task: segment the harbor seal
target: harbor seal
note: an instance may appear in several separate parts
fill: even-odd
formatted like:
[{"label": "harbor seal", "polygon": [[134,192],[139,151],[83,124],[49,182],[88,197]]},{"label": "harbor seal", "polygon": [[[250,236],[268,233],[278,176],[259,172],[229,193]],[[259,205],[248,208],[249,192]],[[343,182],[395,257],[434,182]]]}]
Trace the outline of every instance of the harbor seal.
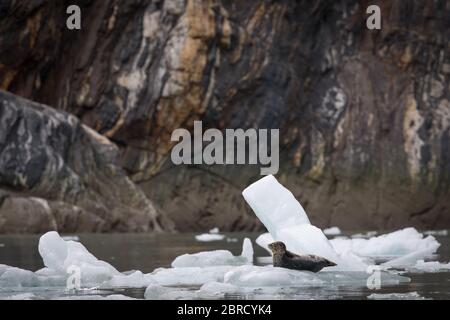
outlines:
[{"label": "harbor seal", "polygon": [[282,242],[275,242],[268,245],[273,254],[273,263],[274,267],[279,267],[296,270],[303,270],[315,272],[318,272],[324,268],[332,266],[336,266],[337,264],[322,257],[314,255],[298,255],[291,252],[287,250],[285,244]]}]

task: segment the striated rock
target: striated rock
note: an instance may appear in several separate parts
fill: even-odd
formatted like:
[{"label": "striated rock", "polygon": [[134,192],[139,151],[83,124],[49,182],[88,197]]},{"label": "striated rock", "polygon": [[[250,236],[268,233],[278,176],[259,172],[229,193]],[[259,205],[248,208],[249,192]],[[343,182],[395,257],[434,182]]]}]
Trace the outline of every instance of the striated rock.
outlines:
[{"label": "striated rock", "polygon": [[[82,31],[76,32],[65,29],[65,1],[3,2],[0,8],[0,88],[4,89],[76,115],[85,124],[118,146],[117,162],[154,203],[161,215],[173,220],[179,230],[206,230],[217,225],[222,230],[251,230],[262,228],[240,196],[240,191],[259,178],[259,169],[252,166],[173,166],[170,160],[170,134],[178,127],[192,128],[194,120],[202,120],[205,128],[280,128],[282,149],[279,179],[302,201],[315,225],[337,225],[343,228],[394,228],[407,225],[419,227],[450,227],[450,86],[450,49],[448,39],[450,8],[448,1],[374,1],[382,10],[382,30],[366,29],[366,1],[295,1],[143,0],[115,1],[87,0],[70,2],[79,4],[83,12]],[[29,182],[40,179],[30,174]]]},{"label": "striated rock", "polygon": [[74,116],[17,97],[0,90],[0,233],[25,232],[39,233],[50,230],[59,230],[63,232],[94,231],[137,231],[162,230],[159,219],[152,204],[135,184],[126,176],[121,168],[116,165],[117,148],[106,139],[80,123]]}]

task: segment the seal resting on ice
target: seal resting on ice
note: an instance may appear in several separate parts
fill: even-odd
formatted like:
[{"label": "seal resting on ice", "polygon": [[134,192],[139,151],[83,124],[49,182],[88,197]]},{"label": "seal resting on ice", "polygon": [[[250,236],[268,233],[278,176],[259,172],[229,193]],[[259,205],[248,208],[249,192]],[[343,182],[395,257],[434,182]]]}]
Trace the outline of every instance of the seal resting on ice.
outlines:
[{"label": "seal resting on ice", "polygon": [[296,270],[303,270],[315,272],[319,272],[321,270],[326,267],[336,266],[337,264],[322,257],[314,255],[298,255],[288,251],[284,243],[282,242],[275,242],[268,245],[273,254],[273,263],[274,267],[279,267]]}]

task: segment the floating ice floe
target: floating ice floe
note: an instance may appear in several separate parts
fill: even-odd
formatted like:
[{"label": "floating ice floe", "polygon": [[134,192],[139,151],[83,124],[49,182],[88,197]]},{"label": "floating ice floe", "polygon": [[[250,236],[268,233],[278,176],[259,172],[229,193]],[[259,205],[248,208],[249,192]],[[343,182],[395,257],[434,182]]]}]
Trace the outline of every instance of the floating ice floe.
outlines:
[{"label": "floating ice floe", "polygon": [[331,227],[323,230],[323,233],[328,236],[337,236],[342,234],[342,231],[337,227]]},{"label": "floating ice floe", "polygon": [[441,236],[448,236],[450,234],[449,232],[450,230],[429,230],[422,232],[426,235]]},{"label": "floating ice floe", "polygon": [[230,251],[226,250],[219,250],[196,253],[197,254],[185,254],[176,258],[172,263],[172,267],[176,268],[187,267],[195,267],[218,266],[236,266],[248,264],[253,264],[253,248],[250,240],[248,238],[244,239],[242,255],[238,256],[234,256]]},{"label": "floating ice floe", "polygon": [[37,297],[32,293],[23,293],[19,294],[15,294],[10,296],[0,297],[1,300],[32,300]]},{"label": "floating ice floe", "polygon": [[[55,232],[50,232],[42,236],[39,243],[39,251],[46,267],[36,272],[0,265],[0,289],[9,288],[19,289],[37,287],[65,287],[68,277],[79,271],[81,288],[97,288],[102,290],[118,288],[145,288],[145,299],[187,299],[220,298],[230,295],[238,294],[261,299],[267,298],[290,296],[305,298],[312,292],[343,286],[365,287],[371,273],[368,269],[374,262],[375,257],[387,257],[387,261],[381,267],[385,269],[396,267],[409,269],[432,271],[447,269],[449,265],[422,261],[425,257],[435,253],[440,244],[431,236],[425,237],[412,228],[403,229],[389,234],[368,239],[336,238],[330,241],[320,229],[310,224],[309,220],[300,204],[289,191],[279,184],[274,177],[268,176],[249,187],[243,193],[245,198],[270,232],[262,235],[256,240],[259,245],[267,249],[267,245],[276,239],[285,242],[289,250],[299,253],[309,253],[323,256],[337,263],[337,267],[325,269],[318,273],[277,268],[270,265],[264,266],[253,266],[253,248],[250,239],[244,239],[241,256],[234,256],[229,250],[219,250],[181,255],[174,260],[171,268],[159,268],[148,274],[137,271],[122,273],[106,262],[99,260],[89,252],[81,243],[63,239]],[[380,286],[395,285],[410,281],[410,279],[389,271],[380,271]],[[76,298],[98,299],[125,299],[125,296],[115,295],[96,295],[76,296]],[[211,230],[207,237],[221,236],[218,230]],[[30,294],[21,298],[34,298]],[[368,298],[376,298],[381,296],[373,295]],[[313,291],[302,290],[313,287]]]},{"label": "floating ice floe", "polygon": [[367,297],[368,299],[377,300],[426,300],[428,299],[421,296],[416,292],[410,292],[408,293],[398,293],[380,294],[376,294],[376,293],[372,294]]},{"label": "floating ice floe", "polygon": [[210,230],[209,231],[210,234],[219,234],[220,231],[219,228],[216,227]]},{"label": "floating ice floe", "polygon": [[430,261],[426,262],[423,260],[418,260],[415,265],[409,268],[409,271],[420,272],[435,272],[450,271],[450,263],[442,263],[435,261]]},{"label": "floating ice floe", "polygon": [[103,261],[99,260],[88,251],[81,243],[70,240],[66,241],[61,238],[57,232],[48,232],[40,238],[38,249],[41,256],[46,267],[37,273],[39,275],[59,277],[57,276],[68,276],[72,273],[80,272],[81,276],[81,282],[83,286],[95,285],[104,282],[122,274],[109,264]]},{"label": "floating ice floe", "polygon": [[71,240],[69,241],[75,241],[80,242],[80,238],[76,235],[64,235],[66,236],[61,236],[62,239],[67,241]]},{"label": "floating ice floe", "polygon": [[112,295],[103,296],[101,295],[87,295],[67,296],[60,297],[53,299],[56,300],[138,300],[121,294],[114,294]]},{"label": "floating ice floe", "polygon": [[[86,248],[79,243],[74,244],[70,241],[65,241],[56,233],[51,232],[41,238],[39,250],[47,267],[34,273],[29,271],[7,266],[0,265],[0,288],[14,288],[14,290],[37,287],[65,287],[68,275],[63,269],[74,265],[81,269],[81,282],[82,288],[96,288],[104,290],[111,288],[146,288],[145,299],[201,299],[220,298],[227,294],[236,294],[261,299],[279,296],[297,294],[296,289],[291,292],[288,288],[325,287],[345,285],[365,286],[368,274],[364,272],[350,273],[321,272],[317,274],[305,271],[300,271],[277,268],[270,266],[252,266],[253,254],[253,248],[250,240],[246,239],[243,244],[242,254],[238,256],[221,252],[218,256],[216,251],[206,252],[176,258],[173,264],[180,266],[173,268],[159,268],[148,274],[137,271],[126,273],[121,273],[105,262],[99,260],[89,253]],[[92,299],[97,300],[126,299],[125,295],[105,295],[91,294],[99,290],[90,290],[90,294],[63,297],[63,299]],[[383,272],[380,279],[383,285],[401,283],[409,280],[408,278]],[[35,298],[30,295],[14,297],[18,299]],[[219,264],[213,258],[221,260]],[[192,287],[199,288],[192,291]]]},{"label": "floating ice floe", "polygon": [[382,257],[387,260],[398,259],[386,264],[386,267],[396,267],[402,265],[410,265],[434,253],[440,245],[433,236],[424,237],[413,228],[408,228],[384,235],[367,239],[354,238],[354,239],[339,238],[328,240],[323,232],[318,228],[311,225],[305,211],[289,190],[285,188],[272,176],[267,176],[256,182],[243,191],[244,198],[270,233],[262,235],[256,240],[257,244],[267,249],[267,245],[274,241],[283,241],[289,250],[296,253],[319,255],[337,263],[337,267],[325,268],[324,271],[365,271],[370,265],[374,264],[374,258]]},{"label": "floating ice floe", "polygon": [[429,236],[425,237],[414,228],[406,228],[394,232],[370,238],[371,239],[334,239],[330,241],[337,252],[342,252],[350,250],[356,254],[366,257],[374,257],[395,258],[424,251],[434,253],[438,249],[440,245],[433,236]]}]

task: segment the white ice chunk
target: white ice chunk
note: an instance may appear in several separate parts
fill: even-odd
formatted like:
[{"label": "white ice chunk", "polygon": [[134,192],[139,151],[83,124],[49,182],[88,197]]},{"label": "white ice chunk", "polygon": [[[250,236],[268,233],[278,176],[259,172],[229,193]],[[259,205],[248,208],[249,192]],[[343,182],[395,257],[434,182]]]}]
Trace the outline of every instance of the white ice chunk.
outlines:
[{"label": "white ice chunk", "polygon": [[219,234],[220,231],[219,228],[216,227],[210,230],[209,231],[210,234]]},{"label": "white ice chunk", "polygon": [[209,282],[223,282],[225,273],[232,269],[232,266],[216,266],[214,267],[197,267],[175,268],[163,268],[157,269],[151,274],[153,279],[159,284],[163,286],[200,286]]},{"label": "white ice chunk", "polygon": [[196,235],[195,238],[198,241],[203,242],[220,241],[224,239],[225,237],[225,235],[217,234],[211,234],[210,233],[206,234]]},{"label": "white ice chunk", "polygon": [[17,294],[10,296],[4,297],[0,297],[0,300],[32,300],[37,297],[32,293],[19,293],[21,294]]},{"label": "white ice chunk", "polygon": [[[367,286],[367,281],[369,274],[365,272],[326,272],[314,273],[306,271],[300,271],[274,267],[270,266],[261,267],[257,266],[243,266],[234,268],[224,275],[224,282],[230,284],[240,287],[264,288],[269,287],[311,287],[349,285],[363,287]],[[409,278],[385,272],[380,272],[380,281],[382,286],[391,285],[395,285],[401,283],[410,282]]]},{"label": "white ice chunk", "polygon": [[266,227],[273,237],[277,239],[277,232],[285,227],[295,226],[305,224],[311,224],[304,209],[296,199],[292,193],[278,182],[274,176],[269,175],[254,183],[245,189],[242,193],[245,199],[257,216]]},{"label": "white ice chunk", "polygon": [[147,287],[144,294],[145,299],[150,300],[177,300],[196,299],[196,293],[185,289],[181,289],[161,286],[161,285],[154,284]]},{"label": "white ice chunk", "polygon": [[428,257],[432,255],[436,250],[436,249],[432,247],[426,249],[415,251],[405,255],[388,261],[382,264],[382,265],[387,267],[402,268],[406,268],[409,266],[416,264],[416,262],[426,257]]},{"label": "white ice chunk", "polygon": [[425,300],[427,299],[421,296],[416,292],[410,292],[408,293],[399,293],[379,294],[373,293],[367,297],[368,299],[377,300]]},{"label": "white ice chunk", "polygon": [[78,268],[81,275],[81,283],[83,287],[91,284],[98,284],[108,280],[117,275],[122,275],[116,269],[106,262],[99,260],[89,252],[81,243],[72,241],[66,241],[61,238],[57,232],[48,232],[40,238],[38,250],[43,259],[45,266],[56,274],[69,276],[72,271]]},{"label": "white ice chunk", "polygon": [[423,260],[419,260],[411,269],[414,271],[431,272],[435,272],[450,271],[450,263],[442,263],[435,261],[430,261],[426,262]]},{"label": "white ice chunk", "polygon": [[440,245],[433,236],[425,237],[414,228],[406,228],[401,230],[368,239],[334,239],[330,241],[337,252],[342,252],[351,251],[361,256],[370,257],[379,257],[394,258],[418,252],[435,252]]},{"label": "white ice chunk", "polygon": [[225,293],[236,293],[240,291],[239,287],[228,283],[216,282],[211,282],[204,284],[200,289],[200,294],[205,294],[218,295],[222,295]]},{"label": "white ice chunk", "polygon": [[261,287],[284,286],[303,286],[320,285],[324,283],[311,272],[305,272],[267,266],[263,267],[249,266],[240,266],[242,267],[235,268],[225,274],[224,281],[226,283],[238,286],[249,287]]},{"label": "white ice chunk", "polygon": [[270,233],[265,233],[263,234],[262,234],[257,238],[255,242],[261,247],[268,251],[271,255],[271,251],[268,246],[269,244],[274,242],[274,240]]},{"label": "white ice chunk", "polygon": [[442,230],[430,230],[422,232],[426,235],[441,236],[448,236],[449,234],[449,230],[445,230],[446,229]]},{"label": "white ice chunk", "polygon": [[61,238],[66,241],[75,241],[80,242],[80,238],[76,235],[64,235],[66,236],[62,236]]},{"label": "white ice chunk", "polygon": [[123,274],[113,276],[112,279],[103,284],[102,283],[102,287],[107,288],[142,288],[147,287],[152,284],[155,284],[156,282],[150,274],[144,274],[140,271],[136,271],[132,273],[127,275]]},{"label": "white ice chunk", "polygon": [[193,254],[185,254],[178,257],[171,264],[173,268],[199,267],[220,266],[236,266],[248,264],[253,264],[253,248],[250,239],[246,238],[243,243],[243,247],[241,256],[234,256],[230,251],[226,250],[218,250],[201,252]]},{"label": "white ice chunk", "polygon": [[243,257],[247,262],[247,264],[252,264],[254,259],[254,251],[252,243],[250,239],[249,238],[245,238],[243,242],[243,247],[241,255],[242,259]]},{"label": "white ice chunk", "polygon": [[38,285],[39,281],[38,277],[32,271],[24,270],[19,268],[6,266],[4,265],[0,265],[0,288],[13,288],[30,287],[34,287]]},{"label": "white ice chunk", "polygon": [[332,227],[330,228],[324,229],[323,232],[325,235],[330,236],[336,236],[342,234],[341,230],[339,229],[341,228],[336,227]]},{"label": "white ice chunk", "polygon": [[59,297],[53,300],[137,300],[137,299],[123,295],[119,294],[114,294],[112,295],[103,296],[99,295],[87,295],[69,296]]}]

